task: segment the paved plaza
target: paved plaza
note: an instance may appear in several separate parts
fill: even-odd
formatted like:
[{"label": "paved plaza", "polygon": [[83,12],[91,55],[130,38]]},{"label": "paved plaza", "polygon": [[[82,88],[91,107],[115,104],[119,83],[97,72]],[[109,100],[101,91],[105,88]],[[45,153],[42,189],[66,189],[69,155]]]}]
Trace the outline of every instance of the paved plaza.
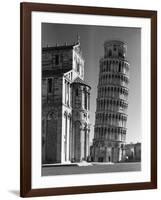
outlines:
[{"label": "paved plaza", "polygon": [[98,173],[102,173],[121,172],[125,172],[140,171],[141,169],[141,163],[139,162],[133,163],[135,162],[130,162],[132,163],[114,163],[116,164],[110,163],[92,163],[92,165],[79,165],[75,164],[71,165],[53,165],[42,167],[42,175],[44,176],[58,175],[62,175],[81,174]]}]

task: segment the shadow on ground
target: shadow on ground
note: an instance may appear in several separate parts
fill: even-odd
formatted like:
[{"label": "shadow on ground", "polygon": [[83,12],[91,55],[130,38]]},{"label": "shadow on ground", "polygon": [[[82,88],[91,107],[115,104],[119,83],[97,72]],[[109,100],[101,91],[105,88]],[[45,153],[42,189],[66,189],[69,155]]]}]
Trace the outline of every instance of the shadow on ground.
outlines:
[{"label": "shadow on ground", "polygon": [[14,195],[19,197],[20,196],[20,192],[17,190],[10,190],[8,191]]}]

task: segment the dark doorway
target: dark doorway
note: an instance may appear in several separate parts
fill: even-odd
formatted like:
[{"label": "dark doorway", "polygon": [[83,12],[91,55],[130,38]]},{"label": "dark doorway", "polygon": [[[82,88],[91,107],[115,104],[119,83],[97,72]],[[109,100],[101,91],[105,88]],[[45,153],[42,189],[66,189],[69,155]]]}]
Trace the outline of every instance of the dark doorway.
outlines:
[{"label": "dark doorway", "polygon": [[103,157],[99,157],[98,160],[98,162],[103,162]]},{"label": "dark doorway", "polygon": [[109,155],[108,160],[110,163],[111,161],[111,157]]}]

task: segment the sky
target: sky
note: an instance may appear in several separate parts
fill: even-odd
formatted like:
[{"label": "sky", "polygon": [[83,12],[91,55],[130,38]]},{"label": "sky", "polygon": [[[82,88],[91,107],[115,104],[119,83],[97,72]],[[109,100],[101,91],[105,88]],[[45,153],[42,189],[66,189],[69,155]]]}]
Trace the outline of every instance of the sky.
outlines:
[{"label": "sky", "polygon": [[85,75],[85,81],[92,87],[91,91],[90,106],[90,112],[91,134],[91,142],[93,137],[94,132],[95,116],[96,107],[97,89],[99,74],[99,59],[104,56],[104,42],[107,40],[119,40],[127,43],[127,53],[126,57],[130,64],[130,81],[129,85],[128,110],[126,143],[134,142],[141,142],[141,29],[139,28],[119,27],[80,25],[46,23],[42,23],[42,47],[51,46],[55,46],[56,44],[63,45],[67,42],[67,44],[72,44],[77,41],[78,34],[80,38],[80,44],[83,56],[85,60],[85,65],[84,69]]}]

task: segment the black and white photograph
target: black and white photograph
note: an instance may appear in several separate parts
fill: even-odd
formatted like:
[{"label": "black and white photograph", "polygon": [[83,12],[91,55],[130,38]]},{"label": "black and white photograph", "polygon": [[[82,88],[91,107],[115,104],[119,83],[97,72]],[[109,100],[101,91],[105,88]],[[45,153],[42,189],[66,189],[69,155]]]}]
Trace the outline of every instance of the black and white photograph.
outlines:
[{"label": "black and white photograph", "polygon": [[20,173],[21,197],[27,197],[108,192],[136,190],[157,188],[157,12],[152,10],[141,10],[105,7],[94,7],[70,5],[31,3],[21,3],[21,143],[21,168]]},{"label": "black and white photograph", "polygon": [[41,62],[42,66],[41,73],[41,118],[42,122],[41,127],[41,153],[42,165],[41,170],[42,176],[69,175],[76,174],[107,173],[128,172],[141,171],[141,148],[142,144],[141,119],[141,29],[137,27],[123,27],[71,24],[41,23],[41,43],[42,51]]}]

